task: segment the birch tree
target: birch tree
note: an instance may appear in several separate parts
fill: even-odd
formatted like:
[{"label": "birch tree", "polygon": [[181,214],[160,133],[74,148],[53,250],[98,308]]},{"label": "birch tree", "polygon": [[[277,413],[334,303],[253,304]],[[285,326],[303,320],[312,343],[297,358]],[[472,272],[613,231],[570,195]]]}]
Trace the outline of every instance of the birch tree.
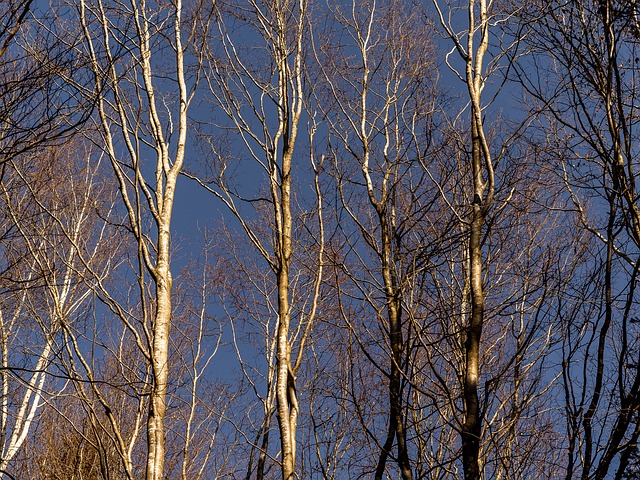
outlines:
[{"label": "birch tree", "polygon": [[[0,316],[2,398],[0,420],[2,453],[0,470],[7,471],[33,432],[43,408],[60,393],[64,383],[55,381],[52,376],[61,372],[54,366],[65,327],[78,323],[88,308],[92,294],[90,285],[84,281],[87,270],[81,261],[77,247],[81,246],[86,260],[103,279],[111,271],[113,254],[119,251],[114,237],[107,253],[106,240],[108,229],[96,213],[104,206],[99,197],[108,205],[109,192],[102,191],[97,179],[102,169],[100,162],[91,165],[91,155],[81,148],[78,142],[68,142],[62,146],[43,149],[5,165],[0,190],[6,227],[16,234],[4,236],[2,249],[6,267]],[[43,158],[57,162],[41,162]]]},{"label": "birch tree", "polygon": [[[487,285],[495,272],[492,263],[496,257],[491,247],[491,229],[502,212],[508,213],[512,195],[518,191],[517,182],[512,183],[512,170],[503,170],[504,180],[496,182],[496,166],[511,162],[524,128],[528,125],[529,113],[524,111],[523,119],[510,127],[508,133],[496,134],[494,128],[487,127],[491,102],[484,99],[489,93],[494,100],[505,80],[504,73],[514,66],[518,58],[518,48],[523,32],[515,29],[507,33],[500,25],[508,24],[521,7],[517,3],[500,5],[482,0],[471,0],[460,5],[453,2],[442,2],[434,0],[433,5],[444,36],[450,43],[451,49],[445,58],[451,76],[458,78],[465,91],[464,96],[469,123],[465,141],[461,139],[460,144],[468,155],[468,167],[465,181],[469,186],[464,209],[449,201],[449,205],[456,209],[464,237],[462,277],[461,281],[462,351],[460,375],[462,386],[461,398],[463,411],[459,423],[464,474],[467,479],[480,479],[484,472],[482,446],[489,394],[496,384],[486,382],[482,388],[483,358],[489,358],[483,354],[483,332],[487,325]],[[514,360],[526,351],[536,356],[529,343],[522,351],[522,344],[515,349]],[[496,206],[496,185],[501,185],[506,190]],[[521,150],[525,166],[529,162],[525,157],[531,153]],[[496,345],[486,344],[487,353]],[[451,124],[460,128],[457,117]],[[551,345],[541,336],[542,345]],[[492,125],[499,123],[497,118],[491,119]],[[491,382],[497,382],[499,377],[491,377]],[[523,288],[530,282],[525,278]],[[503,251],[496,244],[496,252]],[[544,393],[544,388],[534,396]],[[517,162],[510,168],[518,168]]]},{"label": "birch tree", "polygon": [[[410,361],[414,339],[410,337],[413,327],[419,328],[419,291],[415,282],[424,263],[427,247],[415,233],[416,225],[427,220],[438,196],[420,162],[428,163],[431,121],[437,94],[436,79],[431,73],[433,54],[428,34],[403,2],[373,2],[330,5],[325,31],[319,32],[314,51],[319,72],[314,79],[314,92],[330,130],[326,147],[332,161],[343,235],[343,251],[336,259],[350,281],[343,285],[334,285],[339,295],[344,296],[341,315],[350,332],[346,339],[357,343],[356,351],[360,350],[374,364],[369,374],[387,383],[387,400],[376,399],[369,382],[354,388],[369,389],[370,403],[385,402],[389,412],[361,413],[362,428],[372,437],[362,441],[378,444],[373,478],[382,479],[388,471],[388,459],[394,458],[403,480],[413,478],[410,439],[412,434],[406,412],[410,409]],[[377,432],[375,426],[381,415],[385,416],[386,432]],[[362,321],[357,321],[350,308],[362,309]]]},{"label": "birch tree", "polygon": [[469,101],[471,162],[472,202],[472,212],[468,219],[468,275],[467,279],[470,302],[470,312],[465,329],[463,381],[464,419],[461,424],[462,452],[465,478],[470,480],[481,478],[480,442],[482,427],[482,423],[478,394],[478,382],[480,367],[480,348],[484,316],[483,268],[482,236],[486,218],[493,201],[495,186],[493,158],[485,131],[483,116],[482,91],[486,82],[485,57],[489,44],[490,26],[489,3],[483,0],[476,4],[475,0],[470,0],[467,5],[468,25],[461,38],[451,25],[448,11],[443,12],[438,1],[434,3],[447,37],[453,42],[453,46],[463,63],[464,71],[459,74],[467,89]]},{"label": "birch tree", "polygon": [[[295,231],[295,192],[302,190],[296,185],[297,165],[310,165],[296,160],[306,156],[302,137],[305,96],[303,89],[305,61],[304,49],[308,36],[308,1],[279,0],[268,4],[259,2],[218,2],[215,10],[219,25],[211,43],[208,78],[214,113],[228,119],[221,125],[236,138],[217,135],[207,137],[212,159],[208,167],[209,175],[200,176],[199,181],[223,202],[268,270],[276,299],[267,294],[263,298],[269,307],[260,322],[265,328],[264,351],[268,364],[264,389],[264,415],[256,442],[260,451],[255,478],[264,478],[270,425],[275,410],[280,436],[280,464],[283,479],[293,479],[296,471],[297,429],[300,409],[296,377],[303,360],[304,349],[314,323],[322,274],[322,239],[310,283],[310,293],[304,301],[293,298],[298,274],[294,269]],[[310,153],[312,175],[319,175],[320,160]],[[238,187],[247,171],[252,172],[252,178],[244,177],[253,190]],[[316,203],[314,216],[321,218],[321,205]],[[258,277],[251,275],[246,279],[256,287]],[[268,316],[275,314],[275,326]],[[234,163],[237,156],[243,161]]]},{"label": "birch tree", "polygon": [[105,289],[102,293],[105,302],[126,327],[149,367],[146,432],[148,453],[145,478],[157,480],[163,478],[165,450],[165,428],[169,344],[172,313],[171,224],[178,176],[184,165],[189,125],[187,114],[196,84],[188,85],[185,56],[192,37],[189,25],[183,22],[183,5],[181,1],[150,5],[143,1],[121,2],[80,0],[72,4],[76,8],[97,101],[96,120],[105,154],[110,161],[126,214],[125,223],[136,246],[137,256],[134,266],[139,297],[140,315],[134,316],[120,305]]}]

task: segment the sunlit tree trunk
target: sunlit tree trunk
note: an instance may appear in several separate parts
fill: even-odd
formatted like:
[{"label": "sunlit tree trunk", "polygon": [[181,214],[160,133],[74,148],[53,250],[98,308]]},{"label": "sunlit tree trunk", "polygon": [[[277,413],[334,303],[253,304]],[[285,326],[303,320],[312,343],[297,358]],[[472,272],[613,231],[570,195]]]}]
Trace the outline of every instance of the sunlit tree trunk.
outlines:
[{"label": "sunlit tree trunk", "polygon": [[[178,0],[159,12],[142,1],[131,1],[130,12],[112,10],[112,6],[99,0],[90,4],[88,0],[80,0],[80,14],[85,40],[99,98],[97,108],[105,149],[120,187],[121,198],[127,211],[129,227],[138,248],[139,274],[141,299],[146,294],[145,277],[149,276],[153,284],[152,306],[145,313],[150,321],[136,337],[139,346],[149,363],[151,380],[150,384],[147,425],[147,453],[146,480],[159,480],[163,478],[165,450],[165,423],[168,370],[169,340],[172,312],[171,294],[173,281],[170,264],[171,242],[171,225],[177,178],[183,167],[188,126],[187,111],[191,98],[186,81],[182,23],[182,2]],[[123,76],[116,69],[116,60],[111,50],[112,39],[121,35],[136,48],[132,53],[137,77]],[[173,58],[172,102],[167,103],[163,90],[167,87],[156,78],[168,51]],[[170,39],[165,46],[168,50],[155,50],[158,38],[164,35],[158,29],[161,22],[163,31],[170,28]],[[146,156],[155,156],[154,177],[143,166]],[[152,217],[155,234],[146,232],[146,214]],[[116,133],[121,139],[121,146],[116,146]],[[142,96],[137,98],[131,95],[136,89]],[[175,120],[167,125],[166,116]]]},{"label": "sunlit tree trunk", "polygon": [[483,263],[482,240],[486,217],[492,203],[494,191],[494,176],[493,163],[483,124],[483,108],[481,96],[485,80],[484,59],[489,43],[489,5],[486,0],[469,0],[466,7],[468,16],[468,28],[466,32],[466,46],[455,33],[450,23],[445,19],[438,1],[433,0],[443,27],[465,65],[464,79],[468,92],[470,108],[471,183],[473,195],[468,227],[470,313],[465,329],[466,337],[464,347],[465,354],[463,380],[464,416],[461,427],[462,451],[465,480],[479,480],[482,474],[482,461],[480,457],[480,448],[482,428],[482,418],[478,393],[478,384],[480,372],[481,340],[484,320]]},{"label": "sunlit tree trunk", "polygon": [[[269,438],[268,430],[273,400],[280,434],[280,456],[282,479],[294,480],[296,468],[296,438],[299,410],[296,382],[296,374],[309,330],[305,328],[296,345],[292,345],[292,337],[300,330],[301,322],[292,327],[292,305],[291,276],[293,245],[292,189],[294,184],[292,168],[299,135],[299,125],[303,110],[304,49],[308,26],[307,0],[278,0],[270,3],[252,2],[220,2],[216,7],[220,38],[214,38],[213,43],[221,42],[222,58],[211,57],[210,86],[215,105],[227,116],[240,139],[243,151],[265,177],[263,185],[269,199],[253,200],[257,204],[265,203],[270,218],[268,235],[255,228],[243,210],[242,199],[229,184],[235,181],[226,177],[228,158],[216,158],[222,165],[214,187],[199,179],[200,183],[221,199],[240,223],[250,242],[268,265],[274,277],[277,297],[277,314],[275,330],[264,343],[275,343],[275,399],[271,395],[272,385],[267,385],[268,393],[263,401],[265,418],[262,423],[258,437],[261,442],[256,477],[263,478]],[[233,26],[239,24],[256,37],[257,51],[269,52],[264,58],[245,56],[242,46],[244,39],[236,40]],[[311,329],[315,312],[304,318]],[[239,18],[237,12],[244,9],[246,14]],[[310,296],[317,298],[317,291]]]}]

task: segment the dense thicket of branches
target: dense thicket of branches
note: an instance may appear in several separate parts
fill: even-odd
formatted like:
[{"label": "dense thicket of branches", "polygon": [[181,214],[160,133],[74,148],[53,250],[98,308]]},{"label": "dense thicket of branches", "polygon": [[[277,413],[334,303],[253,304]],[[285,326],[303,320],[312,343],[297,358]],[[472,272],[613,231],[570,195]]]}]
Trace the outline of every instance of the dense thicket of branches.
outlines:
[{"label": "dense thicket of branches", "polygon": [[414,479],[637,478],[640,471],[640,196],[638,192],[640,93],[640,2],[626,0],[507,1],[469,0],[248,1],[144,0],[9,0],[0,9],[0,478],[61,479]]}]

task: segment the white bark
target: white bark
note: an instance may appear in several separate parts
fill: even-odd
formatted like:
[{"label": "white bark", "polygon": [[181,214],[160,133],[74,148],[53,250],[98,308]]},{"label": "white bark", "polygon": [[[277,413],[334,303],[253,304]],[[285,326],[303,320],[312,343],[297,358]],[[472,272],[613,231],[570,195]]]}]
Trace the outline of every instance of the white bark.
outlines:
[{"label": "white bark", "polygon": [[[237,130],[249,155],[266,172],[273,225],[273,252],[268,246],[271,238],[262,238],[244,217],[234,195],[227,185],[223,166],[216,188],[208,187],[210,191],[220,198],[239,221],[250,241],[269,265],[275,277],[277,288],[277,321],[274,336],[276,364],[275,369],[275,389],[276,411],[280,434],[281,470],[283,479],[292,480],[295,475],[296,453],[296,434],[299,410],[296,388],[295,372],[298,361],[292,361],[291,275],[292,239],[293,218],[291,202],[293,184],[292,171],[294,153],[303,106],[303,53],[306,24],[306,0],[279,0],[269,4],[252,1],[248,5],[253,26],[267,45],[273,70],[273,79],[266,81],[254,75],[250,60],[242,57],[224,23],[224,13],[219,13],[219,31],[225,56],[223,69],[220,62],[213,60],[210,79],[211,94]],[[271,385],[267,385],[269,392],[264,403],[265,421],[261,430],[268,424],[272,409]],[[264,110],[262,102],[267,97],[277,106],[277,119],[273,119]],[[257,478],[263,474],[259,461]],[[241,107],[245,102],[250,106],[246,111]],[[297,360],[301,359],[302,353],[299,348]],[[309,326],[313,321],[314,314],[309,317]],[[254,99],[254,94],[261,98],[260,102]],[[305,340],[309,334],[302,334]]]},{"label": "white bark", "polygon": [[[100,0],[90,9],[87,0],[80,0],[81,19],[94,75],[96,90],[99,94],[98,111],[105,147],[120,187],[120,194],[128,214],[128,221],[139,250],[141,295],[145,295],[145,277],[149,276],[153,283],[152,307],[144,315],[152,317],[141,332],[125,319],[126,326],[135,334],[138,345],[148,360],[151,373],[147,426],[147,442],[148,452],[146,474],[147,480],[159,480],[163,477],[165,448],[164,426],[169,362],[168,355],[172,309],[171,294],[173,281],[170,264],[171,226],[176,183],[184,162],[188,124],[187,113],[190,97],[185,77],[184,60],[185,47],[182,42],[182,1],[176,0],[167,12],[156,12],[143,1],[131,1],[131,14],[136,30],[130,40],[140,52],[132,52],[140,84],[135,76],[125,79],[117,71],[110,47],[113,37],[124,33],[112,30],[124,17],[112,21],[107,12],[107,5]],[[173,30],[169,44],[174,57],[175,79],[173,94],[178,96],[177,105],[167,105],[156,93],[155,62],[162,62],[155,57],[167,53],[152,51],[158,26],[154,22],[158,15],[165,15],[164,20]],[[145,141],[155,154],[155,175],[153,179],[147,179],[143,164],[147,154],[141,151],[141,145]],[[169,144],[174,125],[165,126],[162,114],[177,118],[177,140],[175,145]],[[102,30],[102,39],[95,39],[88,18],[89,14],[95,14]],[[151,213],[157,234],[146,233],[142,211]],[[144,98],[129,97],[128,82],[132,82]],[[101,91],[105,85],[113,90],[114,99],[113,104]],[[122,138],[127,152],[121,152],[116,146],[116,134]],[[98,44],[104,49],[105,65],[97,53]],[[138,102],[142,112],[137,116],[133,107]],[[149,137],[145,139],[141,124],[148,129]],[[133,171],[132,175],[122,164],[127,164]],[[106,73],[107,81],[102,80]]]}]

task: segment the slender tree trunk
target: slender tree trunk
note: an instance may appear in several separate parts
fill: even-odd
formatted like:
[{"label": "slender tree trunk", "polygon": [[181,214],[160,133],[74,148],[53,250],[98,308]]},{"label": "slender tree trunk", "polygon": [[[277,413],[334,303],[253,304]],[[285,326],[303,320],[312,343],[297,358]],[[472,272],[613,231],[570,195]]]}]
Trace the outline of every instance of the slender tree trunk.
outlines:
[{"label": "slender tree trunk", "polygon": [[[478,385],[480,370],[480,352],[484,315],[482,236],[487,213],[491,205],[494,192],[494,173],[492,159],[484,129],[481,96],[484,82],[483,61],[488,47],[489,29],[489,20],[487,0],[479,0],[479,12],[477,12],[475,0],[469,0],[468,7],[469,30],[467,39],[466,58],[466,80],[471,106],[472,185],[473,191],[469,230],[469,276],[471,300],[471,311],[466,330],[465,348],[465,367],[463,383],[464,416],[461,433],[464,475],[466,480],[479,480],[482,475],[480,448],[482,421],[478,391]],[[478,46],[474,48],[474,38],[478,32],[480,39]]]},{"label": "slender tree trunk", "polygon": [[[288,43],[288,9],[294,7],[281,0],[276,4],[276,21],[278,28],[277,42],[275,46],[275,58],[278,70],[279,129],[275,140],[282,139],[282,160],[278,179],[276,161],[272,158],[271,183],[271,195],[274,203],[277,240],[276,244],[278,297],[277,362],[276,387],[277,415],[281,436],[282,474],[283,480],[294,480],[296,459],[296,438],[298,407],[295,378],[291,361],[291,347],[289,336],[291,317],[289,300],[290,290],[290,281],[289,276],[292,252],[291,172],[294,150],[302,108],[303,97],[302,90],[302,48],[305,28],[304,23],[306,2],[302,0],[298,2],[299,16],[296,35],[296,41],[292,50]],[[289,62],[289,51],[294,51],[292,66]]]},{"label": "slender tree trunk", "polygon": [[478,386],[480,347],[484,312],[484,302],[482,282],[482,267],[481,234],[484,219],[480,205],[473,204],[474,216],[471,225],[469,243],[470,269],[471,313],[466,333],[465,350],[465,371],[463,385],[465,411],[462,429],[462,445],[465,479],[471,480],[480,479],[480,466],[479,462],[480,452],[481,421],[478,394]]},{"label": "slender tree trunk", "polygon": [[159,259],[156,272],[156,287],[157,309],[155,317],[152,357],[153,382],[151,390],[147,428],[148,443],[149,451],[147,463],[147,480],[162,480],[164,467],[165,444],[164,421],[166,409],[166,399],[168,372],[168,358],[169,330],[171,319],[171,292],[172,282],[168,259],[168,229],[161,235]]},{"label": "slender tree trunk", "polygon": [[[145,94],[146,110],[135,118],[129,118],[130,108],[137,101],[128,97],[128,90],[120,88],[121,75],[117,72],[110,48],[111,42],[109,27],[112,23],[102,0],[98,0],[96,9],[86,7],[87,0],[81,0],[81,20],[95,79],[95,85],[99,100],[97,107],[108,154],[120,188],[120,194],[128,214],[129,224],[138,247],[141,284],[141,300],[145,295],[145,278],[148,274],[154,282],[155,292],[151,325],[145,327],[146,346],[138,336],[138,346],[149,360],[151,372],[147,425],[147,449],[146,480],[162,480],[164,475],[165,449],[165,433],[164,428],[168,374],[169,336],[172,313],[171,293],[172,279],[170,264],[171,220],[177,180],[184,162],[188,123],[187,112],[190,98],[186,82],[184,66],[184,47],[182,41],[182,0],[172,2],[172,11],[167,14],[167,24],[173,28],[172,42],[175,70],[175,89],[172,93],[178,96],[175,112],[177,136],[175,144],[170,143],[172,131],[165,132],[161,112],[167,107],[166,103],[159,105],[152,58],[159,54],[154,48],[155,27],[149,21],[148,5],[144,2],[131,2],[131,11],[117,12],[121,15],[131,15],[131,20],[135,26],[135,34],[131,34],[131,40],[139,47],[140,54],[136,61],[138,88]],[[144,124],[148,130],[155,156],[155,179],[147,180],[141,165],[143,161],[136,146],[140,139],[134,137],[138,132],[132,125]],[[104,45],[106,57],[108,61],[109,87],[113,89],[115,101],[112,105],[104,99],[102,84],[105,69],[95,50],[98,45]],[[129,169],[123,169],[122,153],[116,151],[113,134],[118,128],[125,144],[133,181]],[[102,42],[95,42],[87,18],[95,13],[102,28]],[[150,240],[151,235],[145,232],[142,209],[152,216],[158,236],[155,242]],[[119,121],[114,129],[108,110],[113,107]],[[147,185],[154,185],[153,193]]]},{"label": "slender tree trunk", "polygon": [[[225,184],[224,175],[220,175],[219,184],[221,192],[215,192],[231,210],[242,225],[250,240],[267,262],[274,275],[277,288],[277,325],[274,338],[276,363],[275,370],[275,411],[280,434],[280,455],[282,479],[293,480],[295,476],[297,419],[299,410],[297,397],[290,335],[291,323],[291,307],[290,274],[292,250],[291,174],[295,143],[304,100],[303,87],[304,49],[306,45],[306,0],[278,0],[270,3],[252,0],[247,3],[247,24],[256,30],[264,42],[272,69],[272,77],[267,81],[259,76],[249,79],[252,87],[237,94],[229,89],[225,77],[230,71],[218,71],[218,61],[212,62],[223,92],[221,106],[240,132],[245,132],[249,125],[256,124],[255,136],[264,138],[259,147],[265,158],[258,163],[268,171],[268,184],[273,225],[266,241],[246,223],[235,202],[236,192],[232,194]],[[239,54],[224,24],[226,12],[222,12],[220,26],[233,77],[240,72],[250,72],[255,66],[247,67],[254,59],[246,60]],[[257,439],[262,439],[262,447],[258,462],[258,478],[263,477],[267,456],[266,450],[269,436],[267,429],[269,420],[265,419]],[[253,87],[262,92],[261,102],[268,98],[276,104],[275,114],[265,112],[264,105],[253,98]],[[248,120],[236,102],[245,94],[240,103],[248,102],[252,107],[255,118]],[[242,141],[252,156],[256,157],[253,134],[243,134]],[[242,73],[231,81],[245,90],[245,79]],[[237,21],[235,10],[231,16],[233,23]],[[297,355],[301,358],[303,341]],[[273,254],[267,245],[273,243]],[[264,415],[272,415],[268,408]]]},{"label": "slender tree trunk", "polygon": [[279,312],[280,316],[278,328],[278,339],[276,392],[278,405],[277,414],[281,435],[282,467],[282,475],[284,480],[293,480],[295,468],[295,445],[297,406],[297,401],[295,397],[295,381],[292,376],[290,364],[289,326],[290,322],[288,296],[289,281],[288,276],[288,268],[283,268],[278,275],[279,303]]},{"label": "slender tree trunk", "polygon": [[[291,362],[291,346],[289,340],[290,318],[289,291],[289,271],[292,248],[291,240],[292,232],[292,219],[290,202],[291,190],[291,165],[298,115],[295,115],[292,136],[288,130],[289,115],[284,115],[282,124],[284,142],[282,160],[282,175],[280,179],[280,189],[277,188],[277,182],[273,181],[271,187],[275,201],[279,196],[280,203],[276,205],[276,221],[278,240],[278,254],[279,267],[277,272],[278,298],[278,311],[279,319],[277,333],[277,368],[276,383],[277,415],[281,436],[282,468],[282,475],[284,480],[294,480],[296,449],[296,435],[298,408],[295,383]],[[283,58],[282,73],[287,72],[286,59]],[[285,114],[289,112],[289,106],[285,105],[284,110]],[[283,82],[289,75],[283,75]]]},{"label": "slender tree trunk", "polygon": [[379,480],[383,478],[387,459],[392,449],[394,438],[397,442],[398,453],[397,462],[403,480],[412,480],[412,474],[407,447],[405,421],[403,410],[402,379],[403,375],[402,368],[404,357],[403,337],[401,317],[401,295],[393,269],[392,260],[392,238],[389,231],[390,228],[384,205],[380,202],[372,202],[378,213],[382,234],[381,242],[382,246],[382,269],[387,309],[389,340],[391,349],[389,391],[389,423],[387,437],[385,443],[381,449],[376,470],[375,479]]}]

